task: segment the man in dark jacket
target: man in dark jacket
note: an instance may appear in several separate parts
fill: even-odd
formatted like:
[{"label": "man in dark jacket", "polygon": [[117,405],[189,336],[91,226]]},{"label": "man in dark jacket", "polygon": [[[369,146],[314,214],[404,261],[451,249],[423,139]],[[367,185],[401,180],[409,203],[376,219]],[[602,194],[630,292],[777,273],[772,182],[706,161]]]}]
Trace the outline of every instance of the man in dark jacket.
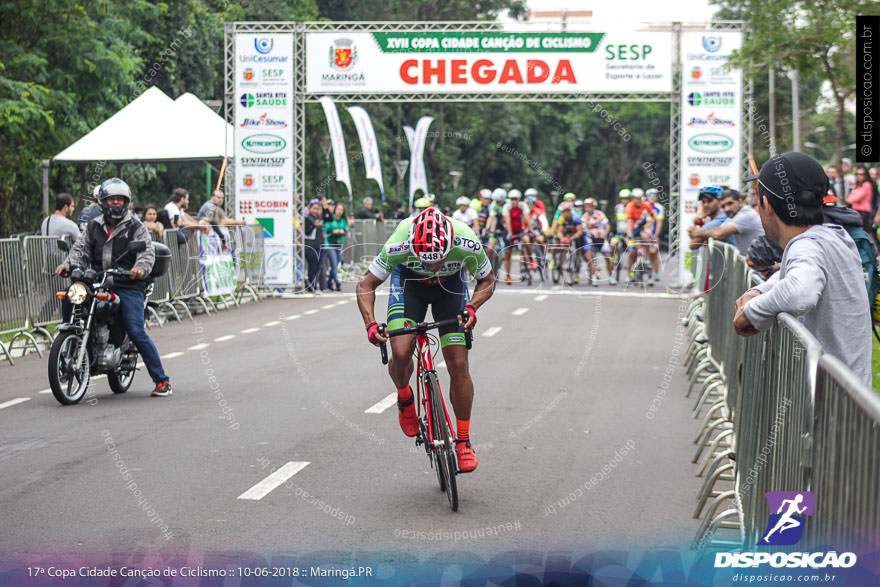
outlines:
[{"label": "man in dark jacket", "polygon": [[[129,209],[131,194],[128,184],[117,178],[112,178],[102,184],[97,197],[102,210],[102,215],[90,221],[63,263],[56,268],[56,274],[60,275],[73,267],[90,268],[100,272],[112,268],[129,271],[128,278],[119,277],[115,279],[113,291],[119,297],[123,324],[128,335],[138,350],[155,385],[152,395],[156,397],[172,395],[172,389],[165,373],[155,345],[146,333],[144,326],[144,313],[146,281],[155,261],[155,255],[150,235],[143,223],[135,217]],[[145,250],[136,254],[127,251],[128,242],[146,242]]]}]

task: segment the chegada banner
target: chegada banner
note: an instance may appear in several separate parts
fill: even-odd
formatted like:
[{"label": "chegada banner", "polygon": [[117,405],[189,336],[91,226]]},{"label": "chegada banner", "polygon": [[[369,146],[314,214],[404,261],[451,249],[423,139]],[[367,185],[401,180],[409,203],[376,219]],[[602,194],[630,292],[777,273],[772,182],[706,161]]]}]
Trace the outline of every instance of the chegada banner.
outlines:
[{"label": "chegada banner", "polygon": [[672,90],[672,32],[610,30],[586,32],[512,32],[490,31],[458,32],[374,32],[346,31],[306,33],[306,89],[308,93],[421,93],[626,92],[667,92]]}]

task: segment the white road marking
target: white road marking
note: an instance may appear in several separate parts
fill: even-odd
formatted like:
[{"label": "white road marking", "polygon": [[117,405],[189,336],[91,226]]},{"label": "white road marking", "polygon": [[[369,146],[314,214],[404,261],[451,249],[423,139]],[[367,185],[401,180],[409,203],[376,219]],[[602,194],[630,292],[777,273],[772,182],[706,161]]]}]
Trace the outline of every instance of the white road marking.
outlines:
[{"label": "white road marking", "polygon": [[204,349],[208,347],[210,345],[207,343],[202,343],[189,347],[188,350],[196,351]]},{"label": "white road marking", "polygon": [[528,312],[530,308],[519,308],[515,310],[511,313],[515,316],[521,316]]},{"label": "white road marking", "polygon": [[369,408],[364,413],[374,413],[378,414],[383,412],[396,403],[397,399],[397,393],[395,392],[390,394],[382,400]]},{"label": "white road marking", "polygon": [[349,300],[347,298],[336,303],[337,306],[346,304]]},{"label": "white road marking", "polygon": [[4,409],[30,400],[32,398],[17,398],[0,403],[0,409]]},{"label": "white road marking", "polygon": [[290,315],[285,317],[284,320],[291,321],[291,320],[295,320],[301,317],[299,314],[294,314],[296,315]]},{"label": "white road marking", "polygon": [[173,352],[159,357],[161,358],[159,359],[171,359],[179,357],[184,355],[184,353],[182,352]]},{"label": "white road marking", "polygon": [[538,302],[543,301],[549,297],[545,294],[543,294],[536,296],[534,299],[534,301]]},{"label": "white road marking", "polygon": [[253,328],[248,328],[241,331],[239,332],[242,334],[248,334],[256,332],[257,332],[261,329],[258,327],[251,327]]},{"label": "white road marking", "polygon": [[[625,291],[614,291],[591,288],[587,289],[582,285],[583,289],[579,288],[575,289],[569,288],[564,289],[560,286],[556,286],[552,289],[548,290],[547,289],[541,290],[541,295],[560,295],[586,297],[587,296],[598,296],[663,299],[680,299],[686,297],[684,294],[676,293],[668,293],[664,292],[663,288],[645,288],[644,293],[640,293]],[[524,289],[506,289],[500,290],[496,289],[493,295],[531,295],[535,293],[534,290]]]},{"label": "white road marking", "polygon": [[308,462],[288,462],[272,473],[264,479],[240,495],[237,499],[250,500],[259,500],[284,483],[294,475],[311,463]]},{"label": "white road marking", "polygon": [[312,309],[305,312],[304,311],[304,315],[311,315],[316,313],[320,310],[314,309]]},{"label": "white road marking", "polygon": [[486,330],[483,334],[483,336],[490,337],[495,335],[502,330],[502,326],[495,326]]},{"label": "white road marking", "polygon": [[336,304],[327,304],[323,306],[322,305],[322,309],[330,309],[334,307],[335,307]]},{"label": "white road marking", "polygon": [[262,326],[267,327],[272,327],[277,325],[280,324],[280,321],[269,321]]},{"label": "white road marking", "polygon": [[214,342],[222,342],[230,340],[236,337],[234,336],[236,335],[225,335],[214,339]]},{"label": "white road marking", "polygon": [[51,388],[47,389],[45,389],[38,392],[40,394],[51,394],[52,392]]}]

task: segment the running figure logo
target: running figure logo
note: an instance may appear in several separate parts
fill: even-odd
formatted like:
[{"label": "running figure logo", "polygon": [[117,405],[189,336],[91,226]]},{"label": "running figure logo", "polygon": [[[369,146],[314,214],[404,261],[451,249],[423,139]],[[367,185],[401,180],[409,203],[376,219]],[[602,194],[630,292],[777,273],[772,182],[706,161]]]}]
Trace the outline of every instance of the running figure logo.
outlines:
[{"label": "running figure logo", "polygon": [[765,494],[771,512],[768,524],[763,537],[757,545],[792,545],[798,542],[803,534],[805,516],[813,515],[815,504],[815,496],[811,492],[803,491],[799,492],[769,492]]}]

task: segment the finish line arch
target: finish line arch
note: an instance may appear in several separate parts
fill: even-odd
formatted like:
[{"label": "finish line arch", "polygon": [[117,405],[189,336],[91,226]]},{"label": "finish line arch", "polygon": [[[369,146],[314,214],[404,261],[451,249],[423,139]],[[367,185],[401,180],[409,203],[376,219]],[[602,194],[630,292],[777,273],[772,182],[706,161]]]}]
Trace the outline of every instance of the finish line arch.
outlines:
[{"label": "finish line arch", "polygon": [[[669,188],[660,200],[668,211],[669,256],[677,262],[679,283],[687,280],[683,226],[693,215],[697,191],[702,184],[722,183],[739,189],[741,177],[749,172],[747,155],[752,146],[752,84],[742,84],[741,73],[723,68],[730,46],[740,46],[743,21],[634,24],[627,28],[572,30],[559,22],[560,32],[528,30],[528,24],[516,23],[517,30],[505,30],[503,23],[478,21],[426,22],[234,22],[225,24],[225,48],[224,118],[236,128],[236,163],[227,167],[226,186],[234,186],[233,204],[240,216],[267,215],[258,221],[264,224],[275,259],[290,258],[290,271],[280,271],[274,281],[281,286],[297,286],[292,256],[305,268],[303,232],[294,233],[292,224],[301,225],[305,199],[305,104],[330,95],[336,102],[669,102]],[[641,78],[620,76],[624,82],[602,80],[598,49],[605,47],[605,61],[642,61]],[[368,75],[350,73],[345,64],[379,68]],[[334,67],[333,53],[336,42],[347,57]],[[266,110],[262,118],[248,117],[248,109]],[[266,178],[277,178],[277,183],[264,185]]]}]

